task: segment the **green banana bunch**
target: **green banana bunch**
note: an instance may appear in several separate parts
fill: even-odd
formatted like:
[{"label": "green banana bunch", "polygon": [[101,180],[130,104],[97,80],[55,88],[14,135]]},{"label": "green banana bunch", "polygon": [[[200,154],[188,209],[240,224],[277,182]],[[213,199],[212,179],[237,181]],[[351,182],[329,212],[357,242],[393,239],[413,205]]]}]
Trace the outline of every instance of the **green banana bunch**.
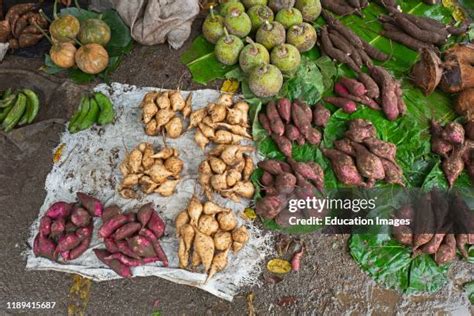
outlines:
[{"label": "green banana bunch", "polygon": [[78,109],[70,120],[68,128],[70,133],[75,133],[89,128],[95,124],[104,125],[112,123],[115,117],[115,113],[112,102],[110,100],[107,96],[100,92],[96,92],[91,96],[82,96]]},{"label": "green banana bunch", "polygon": [[32,123],[38,114],[40,106],[40,102],[37,94],[32,89],[23,89],[14,92],[10,88],[1,94],[0,101],[0,118],[1,128],[7,133],[17,126],[20,126]]}]

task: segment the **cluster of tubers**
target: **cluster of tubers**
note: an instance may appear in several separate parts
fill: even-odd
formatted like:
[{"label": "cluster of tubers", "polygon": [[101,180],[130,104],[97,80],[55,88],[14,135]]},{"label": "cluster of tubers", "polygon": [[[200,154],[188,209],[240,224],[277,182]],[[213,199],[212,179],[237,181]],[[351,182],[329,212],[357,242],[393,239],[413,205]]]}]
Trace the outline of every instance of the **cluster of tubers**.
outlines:
[{"label": "cluster of tubers", "polygon": [[393,226],[392,233],[395,239],[404,245],[412,247],[413,256],[424,254],[434,255],[435,262],[440,265],[455,260],[457,248],[464,258],[469,257],[465,246],[474,244],[474,220],[473,215],[467,204],[458,193],[451,194],[445,193],[438,190],[434,190],[430,192],[421,192],[411,197],[410,201],[395,212],[394,217],[399,219],[410,220],[410,225]]},{"label": "cluster of tubers", "polygon": [[265,197],[257,201],[255,210],[257,214],[267,219],[275,219],[276,223],[284,227],[289,226],[289,216],[302,217],[309,217],[319,215],[317,210],[310,208],[293,213],[288,210],[288,202],[292,199],[299,199],[304,200],[316,197],[316,189],[322,193],[324,189],[324,172],[320,165],[313,161],[305,162],[298,162],[288,157],[288,163],[283,161],[273,160],[266,160],[258,162],[258,167],[262,169],[263,173],[260,182],[265,193]]},{"label": "cluster of tubers", "polygon": [[183,169],[184,163],[179,157],[179,152],[175,148],[165,147],[156,153],[152,144],[144,142],[140,144],[128,154],[119,167],[123,177],[119,190],[121,196],[127,199],[132,199],[137,198],[137,193],[138,189],[147,194],[157,193],[165,197],[171,196],[174,193],[179,181],[181,173]]},{"label": "cluster of tubers", "polygon": [[345,137],[335,141],[333,149],[322,149],[323,153],[331,162],[332,168],[338,179],[343,184],[362,187],[372,187],[376,181],[381,180],[391,184],[398,184],[404,187],[402,170],[398,165],[396,161],[396,145],[378,139],[376,131],[372,123],[362,119],[349,120],[349,128],[345,133]]},{"label": "cluster of tubers", "polygon": [[321,4],[323,8],[332,12],[338,15],[343,16],[355,14],[362,16],[361,10],[365,8],[369,5],[369,0],[335,0],[337,1],[331,0],[321,0]]},{"label": "cluster of tubers", "polygon": [[319,145],[322,137],[321,131],[311,125],[313,124],[323,129],[331,115],[330,111],[320,104],[316,105],[311,109],[304,101],[296,100],[292,103],[289,99],[283,98],[275,102],[271,101],[266,106],[266,111],[259,113],[258,118],[261,125],[265,129],[275,142],[282,153],[287,157],[292,157],[292,142],[296,141],[300,145],[304,145],[306,142],[313,145]]},{"label": "cluster of tubers", "polygon": [[[142,107],[142,120],[145,125],[145,133],[150,136],[156,136],[163,132],[166,136],[174,139],[179,137],[184,132],[184,119],[190,116],[192,109],[192,94],[190,93],[185,100],[180,91],[180,90],[158,92],[154,91],[148,92],[143,99],[140,106]],[[177,113],[181,113],[182,117]]]},{"label": "cluster of tubers", "polygon": [[3,43],[9,42],[9,49],[15,49],[28,47],[36,45],[44,36],[40,29],[47,28],[49,23],[45,16],[38,12],[39,7],[39,3],[23,3],[19,4],[16,4],[9,8],[4,20],[0,21],[0,42]]},{"label": "cluster of tubers", "polygon": [[451,188],[464,169],[468,172],[469,176],[474,180],[474,122],[470,121],[463,126],[459,123],[455,122],[448,123],[446,126],[442,127],[439,122],[432,120],[431,123],[431,145],[432,151],[442,157],[442,169]]},{"label": "cluster of tubers", "polygon": [[249,107],[248,103],[241,101],[234,103],[233,98],[231,94],[222,94],[215,103],[211,103],[206,107],[198,109],[190,114],[190,123],[189,128],[196,128],[195,137],[195,141],[203,151],[210,142],[218,144],[236,144],[245,139],[251,140],[252,136],[247,132],[248,122],[248,113]]},{"label": "cluster of tubers", "polygon": [[102,215],[102,224],[98,233],[101,238],[103,238],[106,249],[94,249],[97,258],[113,270],[122,277],[132,277],[132,272],[130,268],[143,265],[149,263],[160,261],[164,267],[168,267],[168,259],[160,244],[158,239],[162,237],[166,227],[165,223],[155,210],[152,203],[144,204],[137,212],[123,212],[118,206],[114,205],[105,208]]},{"label": "cluster of tubers", "polygon": [[59,201],[52,204],[40,220],[39,231],[34,240],[33,249],[34,255],[44,257],[57,262],[59,254],[65,262],[79,258],[88,248],[92,240],[93,226],[93,217],[98,217],[102,215],[103,209],[102,203],[93,197],[78,191],[77,196],[79,203],[70,203]]},{"label": "cluster of tubers", "polygon": [[208,199],[212,199],[212,192],[217,192],[222,196],[230,199],[236,202],[240,202],[240,198],[251,199],[255,192],[255,188],[250,179],[254,169],[254,164],[252,158],[248,155],[243,153],[254,151],[254,147],[250,146],[232,145],[223,145],[221,144],[209,151],[207,159],[202,161],[199,167],[199,172],[198,181],[202,188]]},{"label": "cluster of tubers", "polygon": [[179,239],[179,244],[178,253],[180,268],[187,268],[189,265],[189,259],[191,256],[191,267],[194,269],[202,264],[204,268],[204,272],[208,274],[208,280],[214,276],[217,272],[224,270],[227,265],[229,251],[231,250],[236,253],[249,241],[249,234],[245,226],[238,227],[238,222],[236,216],[231,209],[222,207],[211,201],[207,201],[203,203],[194,195],[189,202],[187,208],[178,214],[175,220],[177,235]]}]

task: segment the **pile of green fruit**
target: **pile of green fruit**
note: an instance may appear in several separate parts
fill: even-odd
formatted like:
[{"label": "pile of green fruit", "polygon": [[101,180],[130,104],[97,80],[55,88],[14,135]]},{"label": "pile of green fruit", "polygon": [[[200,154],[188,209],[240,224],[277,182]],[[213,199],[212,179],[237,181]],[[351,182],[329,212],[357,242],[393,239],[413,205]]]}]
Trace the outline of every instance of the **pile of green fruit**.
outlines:
[{"label": "pile of green fruit", "polygon": [[2,92],[0,96],[0,118],[1,128],[7,133],[17,126],[21,126],[32,123],[38,114],[40,105],[39,99],[36,93],[29,89],[23,89],[15,92],[9,89]]},{"label": "pile of green fruit", "polygon": [[72,117],[69,123],[68,129],[70,133],[75,133],[90,128],[96,123],[99,125],[105,125],[113,122],[115,117],[115,113],[112,102],[107,96],[100,92],[96,92],[91,96],[82,96],[79,107],[75,114]]},{"label": "pile of green fruit", "polygon": [[[308,51],[314,47],[317,39],[316,31],[312,24],[319,16],[321,12],[320,0],[220,0],[218,15],[211,6],[209,15],[205,20],[202,27],[203,36],[210,42],[215,44],[215,56],[222,64],[231,65],[239,63],[240,67],[248,76],[250,89],[257,97],[268,97],[276,95],[282,87],[283,81],[283,75],[290,76],[296,72],[301,60],[300,53]],[[247,45],[244,45],[242,38],[246,38]]]}]

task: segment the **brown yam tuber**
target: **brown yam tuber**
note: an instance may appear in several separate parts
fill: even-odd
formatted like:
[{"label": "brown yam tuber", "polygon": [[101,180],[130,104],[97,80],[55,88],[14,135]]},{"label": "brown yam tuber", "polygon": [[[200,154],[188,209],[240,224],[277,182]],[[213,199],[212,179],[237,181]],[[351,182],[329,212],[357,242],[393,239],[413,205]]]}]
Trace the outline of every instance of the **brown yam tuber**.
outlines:
[{"label": "brown yam tuber", "polygon": [[293,174],[284,172],[286,173],[282,173],[277,176],[276,176],[274,185],[279,194],[289,194],[293,192],[295,188],[296,182],[296,178]]},{"label": "brown yam tuber", "polygon": [[410,75],[413,81],[417,86],[421,88],[425,95],[429,95],[433,92],[440,82],[442,77],[443,71],[441,65],[441,61],[437,54],[433,50],[422,48],[420,55],[420,59],[413,67]]},{"label": "brown yam tuber", "polygon": [[282,98],[277,101],[277,109],[279,114],[283,121],[287,124],[290,122],[291,118],[291,107],[292,105],[290,100],[286,98]]},{"label": "brown yam tuber", "polygon": [[361,143],[367,138],[376,137],[376,132],[375,128],[372,123],[363,119],[354,119],[349,122],[349,127],[345,134],[349,139],[357,143]]},{"label": "brown yam tuber", "polygon": [[455,148],[450,156],[442,162],[442,168],[447,180],[450,187],[452,187],[459,176],[463,170],[465,165],[462,157],[464,153],[464,146],[459,148]]},{"label": "brown yam tuber", "polygon": [[442,138],[450,143],[460,145],[464,143],[465,137],[465,132],[464,128],[460,123],[454,122],[449,122],[443,129],[441,133]]},{"label": "brown yam tuber", "polygon": [[461,92],[458,96],[455,104],[455,108],[456,112],[460,115],[467,116],[465,117],[469,120],[474,120],[474,88],[470,88]]},{"label": "brown yam tuber", "polygon": [[281,152],[287,157],[291,157],[292,155],[292,144],[290,140],[284,136],[280,136],[276,134],[272,134],[272,139],[274,140],[278,147]]},{"label": "brown yam tuber", "polygon": [[282,119],[279,114],[275,103],[272,101],[267,104],[266,109],[266,114],[269,120],[272,132],[281,137],[284,133],[284,125]]},{"label": "brown yam tuber", "polygon": [[354,162],[350,156],[339,151],[334,149],[322,149],[323,153],[331,162],[332,169],[335,173],[338,180],[347,185],[365,186],[362,178],[358,171]]},{"label": "brown yam tuber", "polygon": [[314,107],[312,116],[313,118],[313,124],[317,126],[318,127],[325,127],[330,118],[331,114],[332,113],[321,104],[319,103]]},{"label": "brown yam tuber", "polygon": [[365,178],[376,180],[380,180],[385,178],[385,174],[383,166],[380,158],[368,151],[366,147],[357,143],[352,143],[352,147],[353,147],[356,153],[356,162],[357,168],[362,176],[367,177]]}]

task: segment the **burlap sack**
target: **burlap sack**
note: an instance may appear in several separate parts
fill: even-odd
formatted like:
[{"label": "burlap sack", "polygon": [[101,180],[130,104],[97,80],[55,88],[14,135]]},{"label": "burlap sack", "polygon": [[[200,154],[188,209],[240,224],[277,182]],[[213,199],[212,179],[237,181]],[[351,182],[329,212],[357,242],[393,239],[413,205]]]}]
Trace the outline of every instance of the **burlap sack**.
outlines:
[{"label": "burlap sack", "polygon": [[125,22],[130,26],[132,37],[138,42],[145,45],[154,45],[168,41],[169,45],[175,49],[178,49],[190,35],[192,22],[199,12],[199,7],[198,0],[136,0],[132,1],[126,0],[111,0],[115,8]]}]

